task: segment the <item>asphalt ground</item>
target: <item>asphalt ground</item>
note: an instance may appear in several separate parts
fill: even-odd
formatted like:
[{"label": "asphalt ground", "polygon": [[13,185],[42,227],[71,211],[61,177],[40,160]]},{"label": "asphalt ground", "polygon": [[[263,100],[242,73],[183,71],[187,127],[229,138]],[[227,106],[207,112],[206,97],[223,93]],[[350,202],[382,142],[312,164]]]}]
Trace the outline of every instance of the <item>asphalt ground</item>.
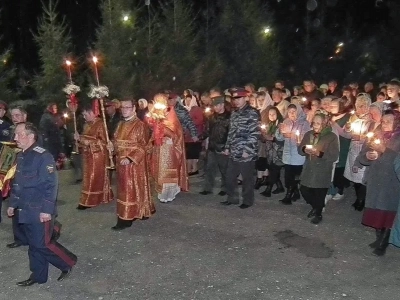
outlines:
[{"label": "asphalt ground", "polygon": [[216,188],[213,195],[200,196],[202,177],[191,178],[191,192],[179,194],[176,200],[165,205],[156,201],[157,213],[147,221],[135,221],[132,227],[120,232],[115,232],[110,229],[116,223],[115,202],[84,211],[76,210],[80,192],[80,185],[74,184],[71,170],[60,171],[59,220],[63,225],[60,243],[78,255],[78,262],[70,277],[61,282],[56,281],[60,271],[51,266],[47,283],[24,288],[16,286],[16,282],[27,279],[30,275],[26,246],[8,250],[5,245],[12,241],[11,219],[4,217],[0,229],[0,299],[58,300],[71,299],[123,300],[128,299],[314,299],[318,300],[341,299],[400,299],[399,286],[400,249],[390,246],[384,257],[374,257],[368,244],[374,240],[374,231],[360,224],[362,214],[351,208],[355,195],[350,187],[343,200],[328,202],[321,224],[313,225],[306,216],[310,208],[302,199],[289,206],[280,205],[279,200],[283,194],[266,199],[257,192],[255,205],[243,211],[236,206],[224,206],[218,203],[226,198],[216,195],[220,191]]}]

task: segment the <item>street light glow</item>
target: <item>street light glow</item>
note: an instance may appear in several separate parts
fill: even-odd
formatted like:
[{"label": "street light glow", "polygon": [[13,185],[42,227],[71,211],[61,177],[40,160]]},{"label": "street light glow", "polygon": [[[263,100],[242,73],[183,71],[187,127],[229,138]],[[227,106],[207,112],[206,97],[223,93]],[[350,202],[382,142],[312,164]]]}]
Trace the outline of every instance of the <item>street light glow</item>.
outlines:
[{"label": "street light glow", "polygon": [[127,15],[126,14],[123,18],[123,21],[126,22],[129,20],[129,16]]},{"label": "street light glow", "polygon": [[269,34],[271,31],[272,30],[268,27],[265,27],[263,31],[265,34]]}]

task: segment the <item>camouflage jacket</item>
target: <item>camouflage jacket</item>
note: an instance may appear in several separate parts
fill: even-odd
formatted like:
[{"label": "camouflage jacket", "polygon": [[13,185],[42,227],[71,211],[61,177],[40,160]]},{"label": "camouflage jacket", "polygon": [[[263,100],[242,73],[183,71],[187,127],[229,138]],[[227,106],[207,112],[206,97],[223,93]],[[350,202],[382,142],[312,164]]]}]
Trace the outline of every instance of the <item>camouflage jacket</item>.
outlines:
[{"label": "camouflage jacket", "polygon": [[[258,141],[261,133],[260,130],[260,116],[259,112],[248,104],[246,104],[242,109],[232,112],[230,121],[230,125],[227,142],[225,148],[229,150],[231,159],[240,162],[245,162],[254,161],[257,159],[258,145]],[[244,158],[242,153],[247,153],[248,157]]]}]

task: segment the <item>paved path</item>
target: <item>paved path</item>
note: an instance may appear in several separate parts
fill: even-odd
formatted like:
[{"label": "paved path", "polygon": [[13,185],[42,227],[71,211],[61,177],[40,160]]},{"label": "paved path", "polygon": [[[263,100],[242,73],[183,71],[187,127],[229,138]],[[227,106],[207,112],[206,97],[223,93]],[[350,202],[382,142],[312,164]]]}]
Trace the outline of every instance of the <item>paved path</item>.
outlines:
[{"label": "paved path", "polygon": [[306,217],[309,207],[301,200],[290,206],[279,205],[278,200],[281,196],[267,199],[257,195],[256,204],[247,210],[219,205],[222,196],[199,196],[201,178],[192,178],[192,192],[181,194],[172,204],[157,204],[157,212],[150,220],[135,222],[131,228],[121,232],[110,231],[116,220],[114,203],[85,211],[76,211],[81,186],[71,184],[71,170],[60,172],[59,219],[64,225],[60,242],[77,254],[79,259],[71,277],[61,283],[55,281],[60,272],[51,266],[49,282],[22,289],[14,284],[29,277],[27,248],[7,249],[4,245],[12,240],[10,219],[6,219],[0,226],[0,300],[17,299],[41,300],[82,299],[122,300],[129,299],[297,299],[324,300],[337,299],[400,299],[399,282],[400,250],[390,246],[385,257],[379,258],[372,256],[367,244],[374,240],[374,231],[360,225],[361,213],[351,209],[353,191],[348,189],[346,199],[328,204],[323,222],[313,226]]}]

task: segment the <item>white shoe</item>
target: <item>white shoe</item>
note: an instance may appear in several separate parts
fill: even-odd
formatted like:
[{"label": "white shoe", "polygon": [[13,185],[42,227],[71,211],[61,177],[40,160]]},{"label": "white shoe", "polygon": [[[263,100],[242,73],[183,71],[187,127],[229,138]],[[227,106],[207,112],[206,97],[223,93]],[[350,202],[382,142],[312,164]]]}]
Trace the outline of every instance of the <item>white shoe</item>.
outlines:
[{"label": "white shoe", "polygon": [[335,201],[343,199],[344,195],[343,193],[342,195],[338,193],[334,196],[333,196],[332,200],[336,200]]},{"label": "white shoe", "polygon": [[332,199],[332,195],[326,195],[325,200],[325,206],[328,202],[329,201]]}]

